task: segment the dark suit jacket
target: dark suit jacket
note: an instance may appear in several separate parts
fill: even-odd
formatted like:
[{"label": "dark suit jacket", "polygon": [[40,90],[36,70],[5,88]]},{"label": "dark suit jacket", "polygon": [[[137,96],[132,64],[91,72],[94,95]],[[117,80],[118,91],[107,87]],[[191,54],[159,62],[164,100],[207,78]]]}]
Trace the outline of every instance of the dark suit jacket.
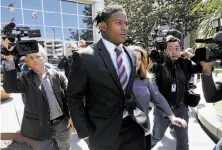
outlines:
[{"label": "dark suit jacket", "polygon": [[[17,79],[17,70],[12,70],[10,71],[4,71],[3,84],[4,89],[8,93],[24,93],[26,100],[23,119],[21,129],[21,133],[26,137],[28,137],[34,140],[45,140],[50,138],[51,134],[50,116],[50,112],[47,97],[44,88],[41,87],[41,83],[39,78],[35,72],[31,70],[27,72],[23,72]],[[49,70],[49,77],[55,95],[61,108],[63,111],[64,115],[68,115],[68,109],[66,101],[66,97],[65,95],[67,87],[67,78],[62,74],[56,71]]]},{"label": "dark suit jacket", "polygon": [[[89,137],[90,146],[94,147],[97,146],[103,147],[106,149],[115,149],[119,142],[119,135],[121,127],[125,101],[131,98],[132,91],[132,87],[135,77],[135,66],[136,60],[135,56],[130,53],[125,49],[127,54],[130,59],[131,68],[131,72],[125,95],[122,89],[121,84],[110,56],[110,55],[101,39],[100,41],[92,46],[82,50],[73,54],[73,63],[70,74],[67,92],[67,98],[68,105],[75,128],[76,127],[78,134],[79,138]],[[82,99],[84,95],[86,99],[85,107]]]},{"label": "dark suit jacket", "polygon": [[202,83],[203,93],[205,98],[208,103],[212,103],[222,100],[222,80],[218,81],[219,82],[214,83],[212,76],[210,76],[202,75]]},{"label": "dark suit jacket", "polygon": [[60,69],[64,69],[66,77],[68,78],[69,76],[70,71],[72,63],[72,56],[67,56],[69,57],[64,56],[62,60],[59,62],[58,67]]}]

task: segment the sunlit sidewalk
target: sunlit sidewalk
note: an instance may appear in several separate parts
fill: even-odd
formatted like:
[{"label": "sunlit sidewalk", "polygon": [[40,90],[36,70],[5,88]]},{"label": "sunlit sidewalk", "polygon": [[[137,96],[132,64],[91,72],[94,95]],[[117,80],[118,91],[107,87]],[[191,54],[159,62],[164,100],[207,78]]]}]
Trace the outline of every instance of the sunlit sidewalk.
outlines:
[{"label": "sunlit sidewalk", "polygon": [[[11,140],[11,138],[13,138],[17,141],[22,142],[26,141],[27,142],[31,145],[35,144],[34,145],[35,148],[36,146],[36,144],[32,141],[29,139],[25,138],[19,134],[19,132],[23,115],[24,105],[21,96],[21,94],[14,94],[14,92],[8,100],[6,100],[2,101],[1,104],[0,108],[1,110],[1,139],[6,140]],[[88,147],[84,141],[78,138],[76,134],[74,134],[72,135],[71,144],[72,150],[88,150]]]}]

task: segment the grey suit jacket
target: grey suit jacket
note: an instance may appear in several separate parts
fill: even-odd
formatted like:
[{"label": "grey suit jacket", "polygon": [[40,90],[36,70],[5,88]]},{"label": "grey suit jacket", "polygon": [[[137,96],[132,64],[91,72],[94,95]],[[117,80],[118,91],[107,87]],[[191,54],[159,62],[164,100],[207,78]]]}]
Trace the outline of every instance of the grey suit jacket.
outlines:
[{"label": "grey suit jacket", "polygon": [[[28,137],[34,140],[38,140],[39,141],[49,139],[51,135],[50,112],[47,97],[44,88],[42,88],[41,83],[39,78],[35,72],[31,70],[27,72],[20,73],[17,78],[17,72],[14,68],[14,70],[8,71],[4,70],[3,83],[3,87],[7,93],[24,93],[26,100],[23,119],[22,121],[21,132],[25,137]],[[67,105],[66,100],[67,78],[63,74],[53,70],[49,70],[49,78],[55,95],[62,110],[64,114],[68,116],[69,114]]]}]

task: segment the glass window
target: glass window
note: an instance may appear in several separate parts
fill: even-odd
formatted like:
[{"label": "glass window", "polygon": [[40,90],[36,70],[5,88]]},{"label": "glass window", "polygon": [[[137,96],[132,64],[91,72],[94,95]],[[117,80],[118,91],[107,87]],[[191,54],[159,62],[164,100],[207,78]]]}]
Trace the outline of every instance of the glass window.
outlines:
[{"label": "glass window", "polygon": [[42,38],[44,38],[45,37],[44,28],[43,26],[29,26],[31,31],[32,30],[40,29],[41,37]]},{"label": "glass window", "polygon": [[81,39],[85,40],[86,41],[93,41],[93,30],[79,30],[80,38]]},{"label": "glass window", "polygon": [[[24,20],[24,24],[27,25],[43,25],[43,21],[42,12],[38,11],[23,10]],[[37,17],[34,17],[35,16]]]},{"label": "glass window", "polygon": [[62,12],[65,13],[73,14],[77,14],[77,3],[74,2],[62,1]]},{"label": "glass window", "polygon": [[78,14],[81,15],[88,16],[92,16],[92,5],[90,4],[84,4],[78,3]]},{"label": "glass window", "polygon": [[64,15],[63,13],[63,26],[66,27],[76,27],[77,29],[77,16],[75,15]]},{"label": "glass window", "polygon": [[61,28],[53,27],[47,27],[45,28],[46,32],[46,37],[47,39],[51,39],[54,40],[54,39],[58,40],[62,40],[62,29]]},{"label": "glass window", "polygon": [[45,15],[45,25],[48,26],[46,25],[51,26],[61,26],[61,15],[56,13],[44,13]]},{"label": "glass window", "polygon": [[64,34],[64,40],[68,41],[72,40],[70,41],[78,41],[79,39],[78,30],[76,29],[67,28],[63,28]]},{"label": "glass window", "polygon": [[23,4],[23,8],[31,9],[38,10],[42,10],[42,7],[41,0],[22,0]]},{"label": "glass window", "polygon": [[22,16],[21,9],[15,9],[15,11],[13,12],[9,12],[7,8],[5,8],[1,7],[1,22],[4,23],[8,23],[12,21],[13,21],[17,24],[22,24]]},{"label": "glass window", "polygon": [[8,7],[10,5],[8,4],[13,4],[15,8],[21,8],[21,0],[1,0],[1,5],[4,6]]},{"label": "glass window", "polygon": [[59,12],[60,12],[60,0],[43,0],[44,11]]},{"label": "glass window", "polygon": [[88,28],[92,29],[93,27],[92,17],[87,17],[79,16],[79,28]]}]

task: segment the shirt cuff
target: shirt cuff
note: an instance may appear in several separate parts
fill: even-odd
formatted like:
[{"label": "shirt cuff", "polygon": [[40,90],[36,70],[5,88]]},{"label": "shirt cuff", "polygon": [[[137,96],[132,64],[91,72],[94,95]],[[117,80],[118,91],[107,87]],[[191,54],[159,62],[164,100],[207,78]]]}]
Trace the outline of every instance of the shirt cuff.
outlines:
[{"label": "shirt cuff", "polygon": [[80,138],[84,140],[90,137],[86,137],[84,138]]},{"label": "shirt cuff", "polygon": [[212,72],[209,72],[203,71],[203,75],[206,76],[212,76]]},{"label": "shirt cuff", "polygon": [[4,67],[6,70],[7,71],[15,70],[16,69],[15,66],[15,62],[13,61],[5,61],[5,67]]}]

